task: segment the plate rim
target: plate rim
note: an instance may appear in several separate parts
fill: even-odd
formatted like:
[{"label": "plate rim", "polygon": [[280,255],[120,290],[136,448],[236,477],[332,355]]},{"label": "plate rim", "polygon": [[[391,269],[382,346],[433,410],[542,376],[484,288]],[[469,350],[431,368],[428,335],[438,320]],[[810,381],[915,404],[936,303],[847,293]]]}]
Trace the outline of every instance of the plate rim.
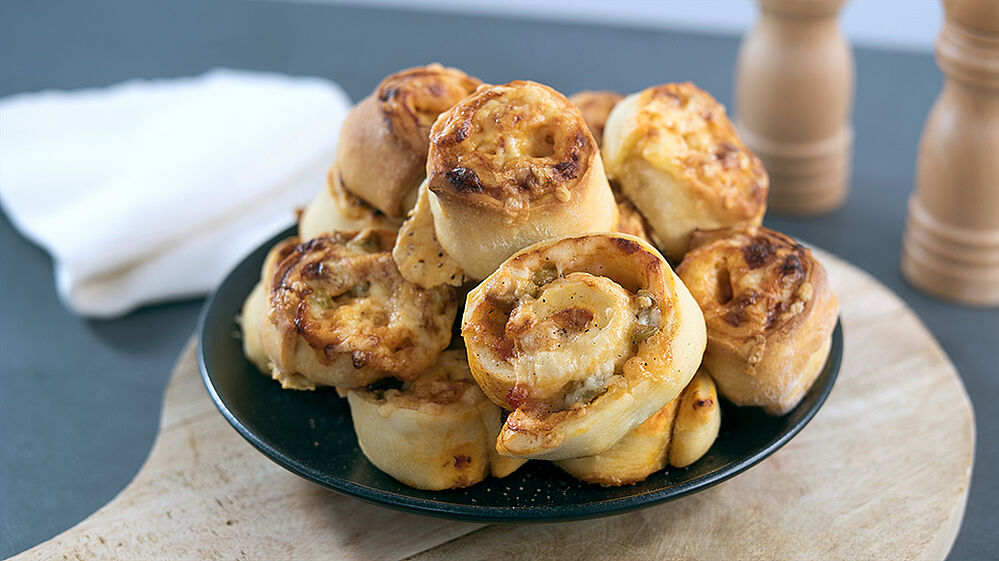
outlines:
[{"label": "plate rim", "polygon": [[545,506],[503,507],[439,501],[405,495],[357,483],[341,476],[318,472],[302,465],[291,456],[271,445],[249,428],[231,409],[215,386],[206,361],[206,338],[208,321],[217,315],[218,295],[248,263],[251,257],[264,247],[270,247],[296,231],[292,225],[259,245],[233,267],[203,305],[197,324],[197,361],[202,380],[216,408],[237,432],[267,458],[300,477],[333,491],[381,506],[412,513],[466,522],[489,523],[551,523],[611,516],[667,502],[710,488],[752,468],[784,446],[808,425],[825,403],[837,380],[842,361],[843,341],[842,323],[839,315],[833,331],[831,349],[818,379],[828,374],[829,380],[821,389],[814,406],[805,412],[803,418],[788,430],[752,453],[716,471],[696,477],[673,486],[635,495],[567,506]]}]

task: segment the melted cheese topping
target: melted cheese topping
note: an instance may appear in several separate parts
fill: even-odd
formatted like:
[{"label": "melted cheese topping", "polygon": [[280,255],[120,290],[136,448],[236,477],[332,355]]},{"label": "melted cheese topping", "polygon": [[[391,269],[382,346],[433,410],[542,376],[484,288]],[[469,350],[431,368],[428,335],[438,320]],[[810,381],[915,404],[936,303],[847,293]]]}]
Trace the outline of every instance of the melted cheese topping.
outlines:
[{"label": "melted cheese topping", "polygon": [[550,400],[560,392],[566,396],[563,406],[590,400],[605,388],[610,378],[632,353],[632,335],[637,314],[633,295],[612,280],[580,272],[575,272],[546,284],[535,298],[527,296],[514,308],[505,327],[505,337],[512,342],[515,354],[512,365],[518,385],[530,386],[535,399]]},{"label": "melted cheese topping", "polygon": [[521,406],[558,410],[565,410],[585,406],[613,385],[625,383],[621,375],[626,368],[636,368],[636,345],[666,328],[660,305],[645,289],[633,293],[610,278],[579,271],[561,274],[554,265],[537,269],[529,275],[515,277],[506,287],[508,293],[487,299],[476,312],[477,321],[468,324],[495,372],[512,383],[514,390],[507,397],[507,404],[515,409]]},{"label": "melted cheese topping", "polygon": [[289,345],[299,336],[323,358],[331,361],[337,354],[350,354],[355,369],[367,366],[404,377],[414,377],[434,362],[441,350],[447,346],[456,307],[453,290],[445,287],[426,291],[404,280],[399,273],[389,251],[396,237],[392,232],[381,230],[367,230],[359,232],[341,232],[316,238],[301,245],[278,265],[270,295],[270,318],[282,327]]},{"label": "melted cheese topping", "polygon": [[578,109],[559,93],[549,87],[531,82],[516,81],[503,86],[485,86],[441,115],[432,128],[428,161],[429,187],[436,193],[449,193],[462,196],[477,195],[500,201],[505,212],[513,218],[525,213],[530,203],[546,197],[565,202],[571,200],[573,189],[584,175],[596,153],[596,145]]},{"label": "melted cheese topping", "polygon": [[468,367],[463,351],[459,350],[444,351],[437,361],[414,380],[402,383],[401,389],[389,389],[382,394],[383,408],[386,416],[395,408],[401,408],[418,410],[426,414],[441,414],[448,406],[462,409],[474,407],[478,404],[487,402],[486,398],[475,384]]},{"label": "melted cheese topping", "polygon": [[750,337],[775,330],[802,312],[812,298],[813,286],[808,277],[816,264],[810,251],[785,235],[762,227],[756,227],[741,231],[721,231],[715,240],[689,252],[677,270],[704,312],[706,322],[710,329]]},{"label": "melted cheese topping", "polygon": [[568,237],[538,243],[515,254],[467,295],[461,331],[467,347],[470,369],[488,399],[510,411],[497,440],[497,450],[512,457],[556,460],[594,455],[604,451],[679,394],[698,366],[705,346],[705,332],[700,310],[659,253],[649,244],[629,235],[604,233]]},{"label": "melted cheese topping", "polygon": [[745,217],[753,217],[765,202],[769,182],[762,164],[742,143],[725,113],[725,108],[707,93],[690,83],[657,85],[638,94],[635,113],[630,117],[624,137],[609,153],[613,153],[615,162],[607,162],[609,171],[622,168],[627,157],[638,156],[705,195],[721,199],[725,207],[734,210],[740,209]]}]

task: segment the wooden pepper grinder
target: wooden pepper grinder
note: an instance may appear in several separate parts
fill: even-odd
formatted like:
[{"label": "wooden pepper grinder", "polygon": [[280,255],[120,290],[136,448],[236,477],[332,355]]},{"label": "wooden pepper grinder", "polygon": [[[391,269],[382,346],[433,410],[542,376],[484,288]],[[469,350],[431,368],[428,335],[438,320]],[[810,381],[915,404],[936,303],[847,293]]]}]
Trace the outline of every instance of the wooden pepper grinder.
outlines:
[{"label": "wooden pepper grinder", "polygon": [[986,306],[999,304],[999,0],[943,0],[946,18],[936,46],[937,61],[947,80],[927,119],[921,140],[916,167],[915,190],[910,200],[905,234],[903,239],[902,268],[905,277],[918,288],[943,298],[971,305]]},{"label": "wooden pepper grinder", "polygon": [[744,142],[764,163],[771,179],[768,209],[787,214],[812,215],[835,210],[843,204],[849,190],[853,137],[853,129],[850,123],[854,93],[854,56],[838,25],[838,12],[845,0],[758,0],[761,9],[760,20],[741,45],[736,68],[737,127]]}]

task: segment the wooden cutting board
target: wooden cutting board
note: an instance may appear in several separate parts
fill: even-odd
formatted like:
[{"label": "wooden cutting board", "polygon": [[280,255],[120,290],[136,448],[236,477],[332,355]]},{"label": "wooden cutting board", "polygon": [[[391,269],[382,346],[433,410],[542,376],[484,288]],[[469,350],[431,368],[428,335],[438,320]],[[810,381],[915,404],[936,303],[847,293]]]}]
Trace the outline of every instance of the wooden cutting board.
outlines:
[{"label": "wooden cutting board", "polygon": [[159,432],[150,456],[134,480],[110,503],[68,531],[24,553],[15,559],[355,559],[548,558],[717,559],[794,558],[943,559],[951,547],[964,513],[973,458],[975,434],[971,403],[953,366],[928,331],[900,299],[861,270],[819,251],[840,297],[845,340],[843,365],[833,392],[812,422],[790,443],[761,464],[723,484],[685,498],[637,512],[604,519],[546,525],[479,525],[447,521],[388,510],[336,494],[281,469],[244,441],[216,410],[200,380],[192,341],[181,355],[167,390]]}]

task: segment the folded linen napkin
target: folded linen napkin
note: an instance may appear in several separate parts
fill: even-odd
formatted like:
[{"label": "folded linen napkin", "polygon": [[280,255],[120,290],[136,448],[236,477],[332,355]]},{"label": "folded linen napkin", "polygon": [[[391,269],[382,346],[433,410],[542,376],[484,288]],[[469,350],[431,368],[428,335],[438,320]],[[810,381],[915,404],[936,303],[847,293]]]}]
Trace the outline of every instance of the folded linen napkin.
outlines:
[{"label": "folded linen napkin", "polygon": [[57,291],[66,305],[79,314],[98,317],[116,317],[144,304],[199,295],[211,290],[245,254],[294,220],[294,208],[302,206],[325,184],[325,173],[333,161],[340,125],[350,107],[350,100],[336,84],[319,78],[295,78],[274,74],[218,69],[197,77],[146,81],[137,79],[102,89],[17,94],[0,100],[0,203],[16,227],[54,256]]}]

